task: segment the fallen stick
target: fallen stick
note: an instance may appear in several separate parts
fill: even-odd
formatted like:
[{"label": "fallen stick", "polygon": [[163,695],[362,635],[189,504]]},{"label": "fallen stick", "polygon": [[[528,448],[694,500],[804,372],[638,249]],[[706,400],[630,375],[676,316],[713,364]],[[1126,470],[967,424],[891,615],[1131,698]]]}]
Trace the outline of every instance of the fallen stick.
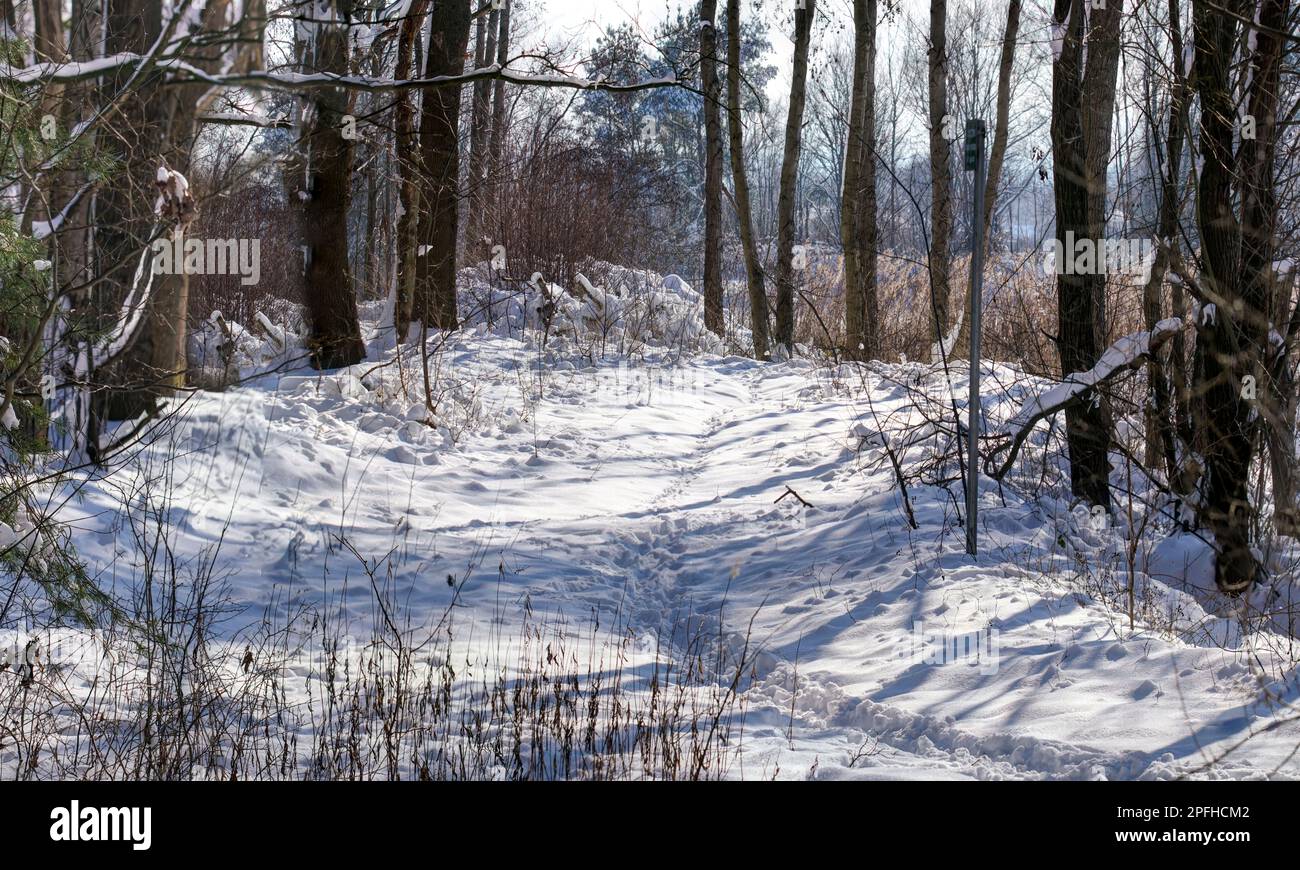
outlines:
[{"label": "fallen stick", "polygon": [[812,507],[814,506],[803,498],[788,485],[785,487],[786,491],[773,502],[778,503],[787,497],[792,495],[805,507]]}]

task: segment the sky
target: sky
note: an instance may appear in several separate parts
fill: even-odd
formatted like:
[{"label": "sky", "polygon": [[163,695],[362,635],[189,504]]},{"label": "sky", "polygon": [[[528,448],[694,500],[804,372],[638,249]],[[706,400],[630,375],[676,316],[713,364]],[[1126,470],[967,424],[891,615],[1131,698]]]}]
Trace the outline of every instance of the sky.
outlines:
[{"label": "sky", "polygon": [[[657,25],[679,6],[695,6],[697,0],[542,0],[541,28],[549,40],[570,39],[581,45],[591,45],[607,26],[630,21],[638,23],[648,37]],[[759,0],[759,7],[767,17],[770,26],[769,33],[773,49],[771,60],[778,73],[768,85],[772,97],[788,92],[793,45],[789,12],[794,0]],[[924,20],[928,15],[929,4],[921,0],[899,0],[900,14],[882,28],[882,47],[886,52],[891,41],[887,33],[907,15]],[[851,34],[851,0],[818,0],[818,19],[828,16],[847,25],[849,29],[841,32]],[[742,17],[754,13],[750,0],[742,4]],[[727,0],[718,0],[718,17],[723,17]],[[821,38],[826,32],[821,30],[814,38]]]},{"label": "sky", "polygon": [[[649,40],[656,26],[680,6],[697,5],[696,0],[544,0],[545,31],[550,39],[562,38],[575,39],[579,45],[590,45],[609,26],[631,21],[639,25]],[[777,98],[789,89],[789,68],[793,51],[792,38],[779,22],[792,0],[763,0],[761,7],[771,25],[770,36],[773,47],[771,61],[779,72],[768,84],[769,98]],[[725,13],[726,0],[719,0],[717,15],[720,20]],[[742,7],[742,16],[751,15],[753,8],[747,0]]]}]

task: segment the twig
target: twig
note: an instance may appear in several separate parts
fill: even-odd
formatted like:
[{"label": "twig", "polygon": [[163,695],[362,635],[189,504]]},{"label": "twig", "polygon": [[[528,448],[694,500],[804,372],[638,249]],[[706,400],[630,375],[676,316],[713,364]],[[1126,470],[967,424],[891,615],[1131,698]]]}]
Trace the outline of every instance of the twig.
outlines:
[{"label": "twig", "polygon": [[805,507],[810,508],[814,506],[803,498],[787,484],[786,491],[773,502],[778,503],[787,497],[792,495]]}]

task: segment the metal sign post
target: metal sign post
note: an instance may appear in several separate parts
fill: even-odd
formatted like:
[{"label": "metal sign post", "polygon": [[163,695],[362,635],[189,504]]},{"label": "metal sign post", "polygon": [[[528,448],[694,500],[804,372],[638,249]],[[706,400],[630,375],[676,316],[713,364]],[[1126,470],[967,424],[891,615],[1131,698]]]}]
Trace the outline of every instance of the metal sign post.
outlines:
[{"label": "metal sign post", "polygon": [[984,248],[984,234],[983,217],[987,159],[985,145],[987,124],[982,119],[967,120],[965,131],[964,170],[975,173],[972,217],[973,241],[969,298],[970,302],[970,373],[968,415],[968,452],[966,494],[966,552],[971,555],[977,555],[977,526],[979,467],[978,440],[980,428],[980,326]]}]

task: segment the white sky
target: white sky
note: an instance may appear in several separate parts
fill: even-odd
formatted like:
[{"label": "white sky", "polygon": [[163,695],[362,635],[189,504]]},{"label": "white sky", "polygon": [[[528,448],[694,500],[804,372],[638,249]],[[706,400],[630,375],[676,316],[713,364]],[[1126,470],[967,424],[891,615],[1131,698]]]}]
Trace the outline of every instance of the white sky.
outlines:
[{"label": "white sky", "polygon": [[[583,47],[591,45],[607,26],[628,21],[636,22],[649,38],[657,24],[674,12],[679,7],[696,8],[699,0],[540,0],[539,27],[549,40],[570,40]],[[791,59],[793,50],[790,13],[794,0],[759,0],[761,9],[768,19],[769,35],[773,50],[769,58],[778,72],[768,88],[774,96],[788,91]],[[826,16],[846,23],[851,38],[852,0],[818,0],[818,19]],[[899,22],[907,14],[928,17],[928,4],[923,0],[901,0]],[[885,51],[889,52],[891,25],[886,25],[882,33]],[[742,5],[742,16],[753,15],[753,6],[747,0]],[[726,0],[718,0],[718,17],[725,15]],[[814,38],[825,36],[825,30]]]},{"label": "white sky", "polygon": [[[541,0],[544,10],[542,27],[549,39],[575,39],[579,46],[590,46],[607,26],[630,21],[636,23],[649,41],[656,26],[679,8],[698,8],[698,0]],[[778,70],[778,76],[769,86],[772,92],[788,90],[788,68],[792,52],[792,40],[777,20],[788,13],[786,6],[792,4],[794,0],[762,0],[762,11],[768,15],[771,28],[769,34],[774,49],[770,59]],[[719,20],[725,14],[726,0],[719,0],[717,13]],[[742,16],[750,16],[754,10],[748,1],[742,5]]]},{"label": "white sky", "polygon": [[585,41],[593,39],[608,25],[630,20],[639,21],[648,31],[668,14],[669,6],[666,0],[544,0],[545,17],[550,30],[571,35],[582,35]]}]

